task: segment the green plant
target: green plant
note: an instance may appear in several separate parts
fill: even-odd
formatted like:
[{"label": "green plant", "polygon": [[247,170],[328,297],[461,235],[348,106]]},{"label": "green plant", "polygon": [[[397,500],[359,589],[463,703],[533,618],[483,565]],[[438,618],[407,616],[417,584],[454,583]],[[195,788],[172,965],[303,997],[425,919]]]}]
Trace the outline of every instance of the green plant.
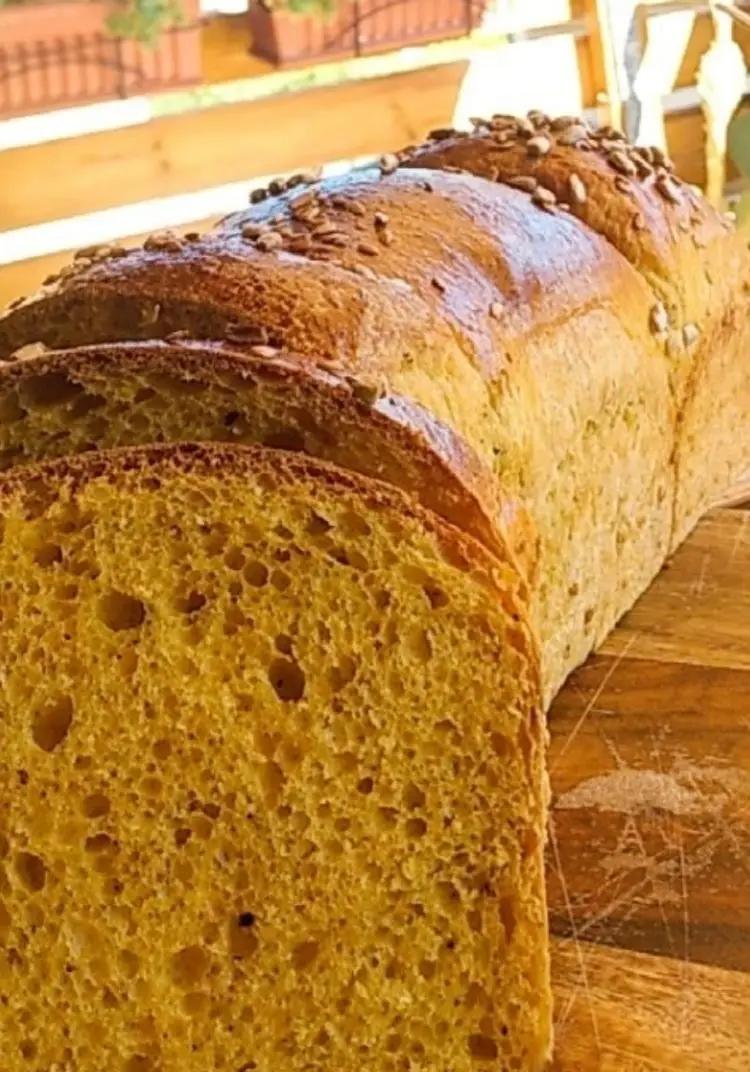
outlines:
[{"label": "green plant", "polygon": [[[750,114],[741,113],[736,115],[730,124],[728,134],[728,152],[736,167],[741,174],[746,185],[750,180]],[[735,209],[740,225],[750,230],[750,189],[746,186]]]},{"label": "green plant", "polygon": [[[146,44],[153,45],[163,31],[182,22],[183,14],[179,0],[113,0],[111,13],[107,19],[107,28],[115,37],[133,39]],[[8,6],[34,3],[36,0],[0,0],[0,8]],[[323,6],[334,0],[318,0]]]},{"label": "green plant", "polygon": [[306,14],[313,14],[330,15],[336,8],[338,0],[263,0],[265,6],[272,10],[286,9],[295,13]]},{"label": "green plant", "polygon": [[116,0],[115,7],[107,20],[107,28],[114,36],[136,40],[142,43],[153,45],[163,31],[179,23],[183,17],[179,0]]}]

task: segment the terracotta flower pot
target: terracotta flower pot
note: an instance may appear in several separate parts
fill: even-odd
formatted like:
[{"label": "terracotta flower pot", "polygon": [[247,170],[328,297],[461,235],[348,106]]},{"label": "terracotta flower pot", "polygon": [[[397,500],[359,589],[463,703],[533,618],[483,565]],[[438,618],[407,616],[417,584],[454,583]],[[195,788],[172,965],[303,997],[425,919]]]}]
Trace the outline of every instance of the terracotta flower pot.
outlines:
[{"label": "terracotta flower pot", "polygon": [[251,51],[278,66],[289,66],[381,51],[464,35],[478,25],[485,5],[479,0],[339,0],[331,16],[316,14],[297,14],[283,8],[268,7],[259,0],[252,0],[249,15],[252,40]]},{"label": "terracotta flower pot", "polygon": [[111,6],[107,3],[88,0],[43,0],[38,3],[11,5],[0,9],[0,118],[119,97],[129,96],[195,83],[200,80],[200,53],[199,0],[181,0],[185,24],[163,33],[153,49],[133,41],[114,38],[107,32],[106,22]]}]

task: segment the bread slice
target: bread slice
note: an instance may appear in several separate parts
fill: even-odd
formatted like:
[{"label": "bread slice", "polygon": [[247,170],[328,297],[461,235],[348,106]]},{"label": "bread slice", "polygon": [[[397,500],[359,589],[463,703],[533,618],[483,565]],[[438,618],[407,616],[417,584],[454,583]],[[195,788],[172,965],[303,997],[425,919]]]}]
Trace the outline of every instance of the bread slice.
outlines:
[{"label": "bread slice", "polygon": [[152,447],[86,455],[7,473],[0,484],[0,681],[0,1025],[4,1072],[54,1068],[71,1072],[368,1072],[540,1069],[548,1051],[550,1013],[542,859],[545,795],[537,657],[519,600],[517,571],[395,489],[320,462],[261,447]]},{"label": "bread slice", "polygon": [[530,520],[517,503],[499,495],[496,483],[473,451],[446,425],[412,400],[382,392],[380,386],[266,345],[242,349],[237,343],[198,341],[182,338],[81,347],[70,351],[48,351],[42,346],[0,366],[0,469],[54,457],[110,447],[190,441],[253,443],[309,454],[402,488],[424,505],[502,555],[512,551],[526,575],[532,573],[534,548]]}]

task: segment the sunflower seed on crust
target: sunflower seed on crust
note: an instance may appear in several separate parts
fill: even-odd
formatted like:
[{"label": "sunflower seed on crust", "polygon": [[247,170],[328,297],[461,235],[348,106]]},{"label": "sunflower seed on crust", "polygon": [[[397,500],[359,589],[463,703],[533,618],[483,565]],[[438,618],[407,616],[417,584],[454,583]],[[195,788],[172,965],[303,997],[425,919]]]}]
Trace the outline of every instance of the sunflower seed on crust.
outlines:
[{"label": "sunflower seed on crust", "polygon": [[495,301],[490,304],[489,311],[490,316],[494,319],[498,320],[502,319],[503,309],[502,303]]},{"label": "sunflower seed on crust", "polygon": [[636,166],[624,152],[618,149],[615,149],[607,154],[607,162],[622,175],[632,177],[637,176],[637,170]]},{"label": "sunflower seed on crust", "polygon": [[574,146],[588,137],[588,131],[581,125],[576,123],[561,131],[557,138],[557,144],[565,146]]},{"label": "sunflower seed on crust", "polygon": [[587,196],[587,190],[584,183],[578,174],[573,173],[569,176],[568,183],[568,187],[570,194],[572,203],[578,205],[582,205],[586,202]]},{"label": "sunflower seed on crust", "polygon": [[282,247],[284,243],[283,238],[278,232],[273,231],[269,231],[260,235],[256,240],[256,247],[265,253]]},{"label": "sunflower seed on crust", "polygon": [[380,157],[379,162],[380,170],[383,175],[387,175],[396,171],[399,165],[399,159],[394,153],[387,153]]},{"label": "sunflower seed on crust", "polygon": [[660,335],[668,331],[669,327],[669,316],[666,307],[662,302],[658,302],[651,308],[649,316],[649,323],[650,329],[655,335]]},{"label": "sunflower seed on crust", "polygon": [[667,174],[658,175],[655,186],[664,199],[673,204],[680,204],[682,200],[682,196],[673,179]]},{"label": "sunflower seed on crust", "polygon": [[556,205],[557,199],[553,191],[543,186],[538,186],[532,194],[531,199],[534,204],[543,209],[550,210]]},{"label": "sunflower seed on crust", "polygon": [[550,150],[552,144],[549,138],[542,135],[538,135],[529,139],[526,144],[526,148],[529,155],[535,157],[540,157],[546,155]]},{"label": "sunflower seed on crust", "polygon": [[266,345],[254,345],[250,347],[250,353],[261,358],[269,359],[277,357],[281,351],[278,348]]},{"label": "sunflower seed on crust", "polygon": [[528,193],[533,193],[537,188],[539,184],[537,179],[532,176],[518,176],[507,180],[507,184]]},{"label": "sunflower seed on crust", "polygon": [[683,326],[682,333],[682,337],[685,348],[690,349],[697,341],[700,335],[700,330],[696,324],[692,323],[688,323]]}]

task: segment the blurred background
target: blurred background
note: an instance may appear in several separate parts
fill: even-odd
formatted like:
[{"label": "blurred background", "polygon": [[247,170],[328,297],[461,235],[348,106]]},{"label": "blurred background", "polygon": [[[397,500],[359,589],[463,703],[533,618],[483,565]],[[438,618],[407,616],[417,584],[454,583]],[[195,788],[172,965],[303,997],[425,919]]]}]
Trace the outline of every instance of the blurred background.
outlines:
[{"label": "blurred background", "polygon": [[323,162],[329,172],[415,141],[435,127],[467,126],[470,116],[539,108],[555,113],[585,113],[593,121],[621,126],[632,139],[665,147],[683,178],[702,187],[717,205],[750,219],[750,2],[591,0],[209,0],[0,0],[0,305],[35,288],[82,246],[117,240],[127,243],[154,229],[192,230],[245,205],[252,185]]}]

